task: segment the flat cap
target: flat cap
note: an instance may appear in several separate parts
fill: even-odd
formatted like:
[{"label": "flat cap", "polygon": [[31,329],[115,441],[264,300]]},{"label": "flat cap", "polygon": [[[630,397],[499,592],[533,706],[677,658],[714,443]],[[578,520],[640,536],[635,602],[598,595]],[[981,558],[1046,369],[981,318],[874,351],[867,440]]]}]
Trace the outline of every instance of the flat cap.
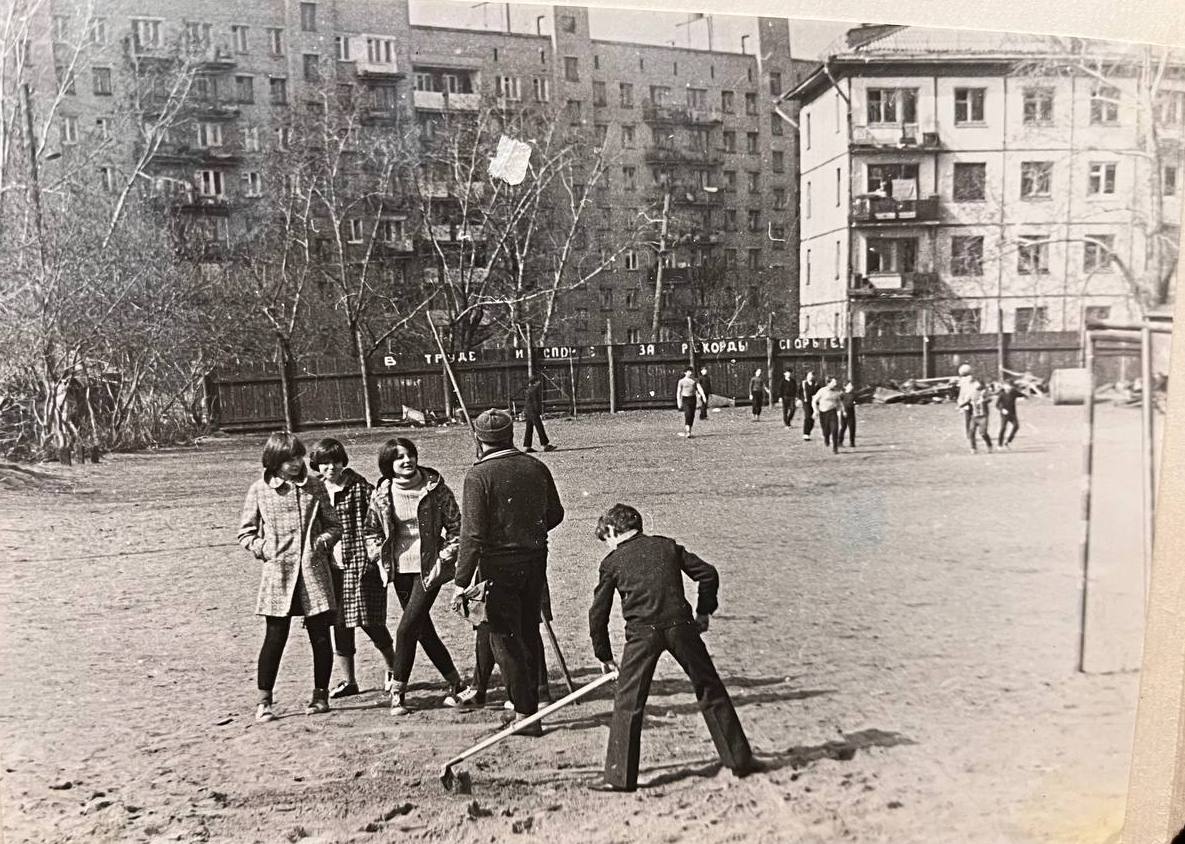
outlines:
[{"label": "flat cap", "polygon": [[513,417],[506,411],[494,408],[485,411],[476,418],[474,425],[475,435],[479,441],[489,443],[509,442],[513,440]]}]

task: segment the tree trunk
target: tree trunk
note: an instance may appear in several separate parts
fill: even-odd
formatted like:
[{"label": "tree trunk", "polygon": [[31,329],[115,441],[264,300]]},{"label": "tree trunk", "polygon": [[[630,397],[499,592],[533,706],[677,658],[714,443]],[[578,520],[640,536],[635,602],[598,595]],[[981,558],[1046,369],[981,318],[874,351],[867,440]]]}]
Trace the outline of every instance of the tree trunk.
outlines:
[{"label": "tree trunk", "polygon": [[671,194],[669,188],[664,195],[658,255],[654,293],[651,334],[651,342],[659,342],[662,309],[663,281],[665,254],[667,246],[666,241],[668,229]]},{"label": "tree trunk", "polygon": [[360,325],[356,323],[351,326],[351,331],[358,363],[361,382],[361,391],[365,424],[368,429],[375,426],[368,360]]},{"label": "tree trunk", "polygon": [[280,380],[285,423],[285,428],[291,432],[297,432],[297,417],[294,406],[294,388],[292,368],[292,358],[290,345],[284,337],[277,337],[277,363]]}]

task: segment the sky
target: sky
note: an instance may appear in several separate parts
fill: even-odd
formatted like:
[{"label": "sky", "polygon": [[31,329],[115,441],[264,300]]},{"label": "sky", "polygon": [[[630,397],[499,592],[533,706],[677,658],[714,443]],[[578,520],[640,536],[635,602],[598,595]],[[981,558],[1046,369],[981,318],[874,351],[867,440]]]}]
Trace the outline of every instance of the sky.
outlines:
[{"label": "sky", "polygon": [[[512,32],[552,34],[553,14],[550,6],[521,4],[479,3],[473,0],[410,0],[411,24],[499,30],[505,31],[508,7]],[[709,34],[706,19],[688,22],[689,14],[590,7],[589,11],[591,36],[595,39],[624,41],[707,49]],[[792,54],[795,58],[816,59],[821,51],[853,24],[800,20],[790,20]],[[756,40],[756,19],[743,17],[711,15],[712,49],[741,53],[741,35],[751,35],[746,44],[746,52],[753,52]]]}]

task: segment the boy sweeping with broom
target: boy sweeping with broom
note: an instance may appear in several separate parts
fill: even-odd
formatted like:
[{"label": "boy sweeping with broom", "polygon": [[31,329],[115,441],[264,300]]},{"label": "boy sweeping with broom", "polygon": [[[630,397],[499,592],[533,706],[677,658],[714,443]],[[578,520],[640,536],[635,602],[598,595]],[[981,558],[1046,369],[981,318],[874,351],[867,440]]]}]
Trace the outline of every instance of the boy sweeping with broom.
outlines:
[{"label": "boy sweeping with broom", "polygon": [[[656,665],[663,652],[670,651],[692,681],[698,703],[722,763],[740,778],[760,770],[724,685],[718,675],[700,634],[708,629],[710,614],[716,610],[719,579],[716,569],[667,537],[644,535],[641,513],[628,505],[615,504],[599,519],[595,535],[613,550],[602,562],[589,618],[594,652],[606,671],[620,670],[603,781],[592,786],[595,791],[628,792],[637,789],[641,734],[645,706]],[[615,591],[621,594],[626,638],[620,669],[614,661],[607,628]],[[683,593],[682,573],[699,582],[699,592],[695,617]]]}]

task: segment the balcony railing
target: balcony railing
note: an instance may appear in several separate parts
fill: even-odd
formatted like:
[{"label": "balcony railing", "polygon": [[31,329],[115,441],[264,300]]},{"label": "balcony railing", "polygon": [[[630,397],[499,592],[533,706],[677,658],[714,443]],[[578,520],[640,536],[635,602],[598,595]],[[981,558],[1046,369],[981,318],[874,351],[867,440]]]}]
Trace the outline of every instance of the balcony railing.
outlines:
[{"label": "balcony railing", "polygon": [[853,222],[861,224],[936,222],[939,218],[939,204],[937,195],[921,199],[897,200],[892,197],[870,196],[863,196],[853,199],[851,213]]},{"label": "balcony railing", "polygon": [[356,60],[356,74],[363,77],[388,77],[401,75],[396,62],[385,63],[368,61],[363,59]]},{"label": "balcony railing", "polygon": [[477,111],[480,107],[481,94],[471,93],[452,93],[418,90],[413,92],[413,102],[416,109],[431,111]]},{"label": "balcony railing", "polygon": [[911,271],[909,272],[878,272],[865,275],[856,274],[847,293],[853,298],[890,297],[910,297],[927,293],[933,290],[937,284],[937,272]]},{"label": "balcony railing", "polygon": [[937,150],[942,146],[939,134],[935,131],[924,131],[916,124],[871,124],[853,126],[852,131],[851,146],[856,151],[898,151],[904,149]]},{"label": "balcony railing", "polygon": [[723,113],[717,110],[705,109],[692,109],[685,106],[667,105],[659,105],[649,101],[642,101],[643,120],[648,123],[669,123],[703,125],[712,125],[723,121]]},{"label": "balcony railing", "polygon": [[717,165],[722,163],[723,157],[718,151],[708,150],[652,146],[646,150],[645,157],[648,162],[658,163],[679,164]]}]

